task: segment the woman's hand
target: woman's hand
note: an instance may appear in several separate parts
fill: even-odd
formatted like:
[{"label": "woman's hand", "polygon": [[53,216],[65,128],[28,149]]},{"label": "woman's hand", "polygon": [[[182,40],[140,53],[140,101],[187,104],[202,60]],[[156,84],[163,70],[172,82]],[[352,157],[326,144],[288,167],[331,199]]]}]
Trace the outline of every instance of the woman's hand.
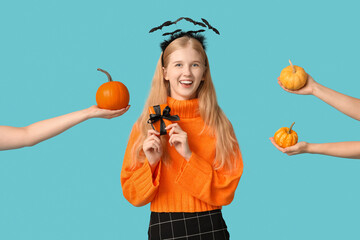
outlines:
[{"label": "woman's hand", "polygon": [[152,169],[153,172],[159,162],[163,153],[162,145],[159,137],[160,133],[154,130],[148,130],[148,134],[143,144],[143,150],[147,158]]},{"label": "woman's hand", "polygon": [[125,108],[118,110],[114,110],[102,109],[95,105],[94,105],[85,110],[88,112],[88,118],[104,118],[109,119],[123,115],[130,107],[130,105],[129,105]]},{"label": "woman's hand", "polygon": [[182,130],[178,124],[179,123],[175,123],[168,125],[165,130],[170,130],[169,134],[170,138],[169,140],[170,146],[174,146],[178,153],[188,161],[190,158],[192,153],[189,147],[188,142],[187,133]]},{"label": "woman's hand", "polygon": [[296,144],[292,146],[285,148],[283,148],[277,145],[273,137],[272,137],[270,138],[269,138],[273,145],[280,151],[284,153],[285,153],[290,156],[293,155],[304,153],[308,152],[306,151],[308,144],[307,142],[299,142]]},{"label": "woman's hand", "polygon": [[305,86],[298,90],[290,90],[285,88],[281,83],[278,76],[277,80],[278,78],[278,84],[286,91],[290,93],[292,93],[302,95],[312,95],[314,94],[314,90],[317,84],[312,77],[308,74],[307,84],[306,82]]}]

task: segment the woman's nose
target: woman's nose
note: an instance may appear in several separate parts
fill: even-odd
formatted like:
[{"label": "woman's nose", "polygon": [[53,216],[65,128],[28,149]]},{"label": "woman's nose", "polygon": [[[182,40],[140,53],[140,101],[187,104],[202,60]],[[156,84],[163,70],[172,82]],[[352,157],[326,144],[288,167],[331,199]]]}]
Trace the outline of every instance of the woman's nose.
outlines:
[{"label": "woman's nose", "polygon": [[191,74],[191,70],[190,66],[186,65],[183,69],[183,75],[188,76],[192,75]]}]

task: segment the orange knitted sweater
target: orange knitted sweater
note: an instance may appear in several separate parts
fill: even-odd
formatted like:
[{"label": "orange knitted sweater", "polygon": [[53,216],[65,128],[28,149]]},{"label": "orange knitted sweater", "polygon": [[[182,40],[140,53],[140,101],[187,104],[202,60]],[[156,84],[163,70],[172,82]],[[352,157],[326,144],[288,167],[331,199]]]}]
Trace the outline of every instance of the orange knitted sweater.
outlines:
[{"label": "orange knitted sweater", "polygon": [[121,174],[121,182],[124,196],[129,202],[135,206],[142,206],[151,202],[150,210],[154,212],[197,212],[221,209],[221,206],[229,204],[233,199],[235,191],[243,171],[243,164],[239,148],[236,155],[237,168],[229,174],[222,171],[213,169],[213,162],[215,158],[215,152],[216,138],[204,130],[204,122],[201,118],[198,109],[198,99],[186,100],[178,100],[168,97],[168,105],[171,109],[171,115],[179,115],[180,119],[178,122],[179,126],[187,133],[189,146],[192,154],[188,162],[172,147],[168,143],[167,150],[170,158],[167,164],[160,161],[153,173],[147,159],[135,169],[130,169],[132,154],[131,152],[133,145],[140,133],[138,128],[135,124],[130,135],[129,140],[125,154]]}]

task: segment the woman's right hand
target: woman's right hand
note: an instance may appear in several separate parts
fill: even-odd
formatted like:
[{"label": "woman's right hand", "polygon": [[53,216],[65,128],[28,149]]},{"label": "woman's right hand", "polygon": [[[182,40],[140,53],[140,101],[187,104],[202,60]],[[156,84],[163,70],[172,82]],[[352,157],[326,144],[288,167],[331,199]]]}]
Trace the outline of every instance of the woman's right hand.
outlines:
[{"label": "woman's right hand", "polygon": [[290,90],[285,88],[281,83],[279,79],[280,77],[276,78],[278,79],[278,84],[286,91],[290,93],[298,94],[303,95],[313,95],[315,87],[316,87],[317,82],[315,82],[313,78],[308,74],[308,77],[307,82],[304,87],[300,88],[302,89],[294,90]]},{"label": "woman's right hand", "polygon": [[153,171],[156,167],[160,160],[163,153],[162,145],[160,139],[160,133],[154,130],[148,130],[147,138],[145,140],[143,144],[143,150],[146,156]]}]

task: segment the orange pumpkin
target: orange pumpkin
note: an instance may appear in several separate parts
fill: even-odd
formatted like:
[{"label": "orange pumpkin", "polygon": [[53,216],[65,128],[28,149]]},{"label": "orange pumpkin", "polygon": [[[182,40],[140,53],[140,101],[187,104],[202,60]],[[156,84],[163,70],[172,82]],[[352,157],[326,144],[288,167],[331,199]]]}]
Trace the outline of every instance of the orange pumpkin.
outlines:
[{"label": "orange pumpkin", "polygon": [[117,81],[113,81],[109,73],[99,68],[97,70],[102,72],[106,74],[108,78],[108,82],[101,85],[98,89],[96,95],[96,101],[99,108],[112,110],[116,110],[124,108],[128,106],[129,102],[129,98],[130,98],[128,89],[127,88],[123,83]]},{"label": "orange pumpkin", "polygon": [[281,72],[280,77],[280,81],[285,88],[291,90],[297,90],[301,88],[306,84],[308,76],[304,69],[302,67],[296,66],[293,65],[289,59],[290,66],[285,67]]},{"label": "orange pumpkin", "polygon": [[297,134],[292,128],[295,122],[291,125],[291,127],[290,128],[284,127],[280,128],[274,135],[274,139],[277,145],[278,145],[283,148],[284,148],[295,145],[298,141],[298,136]]}]

